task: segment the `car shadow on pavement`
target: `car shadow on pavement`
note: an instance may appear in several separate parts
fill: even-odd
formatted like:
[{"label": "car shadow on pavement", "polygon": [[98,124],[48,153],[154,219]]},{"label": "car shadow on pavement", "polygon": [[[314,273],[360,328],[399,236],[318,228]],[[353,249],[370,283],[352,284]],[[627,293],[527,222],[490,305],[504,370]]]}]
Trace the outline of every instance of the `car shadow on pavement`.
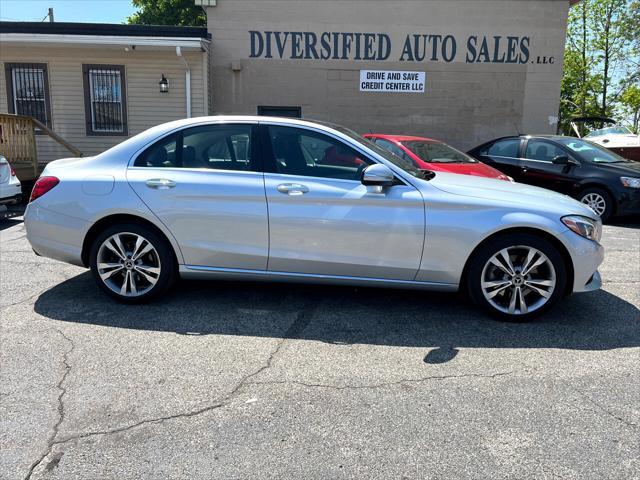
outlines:
[{"label": "car shadow on pavement", "polygon": [[35,311],[44,317],[61,321],[110,327],[194,335],[233,335],[313,340],[336,344],[364,344],[417,347],[427,347],[432,349],[425,359],[426,363],[444,363],[455,357],[458,348],[552,348],[586,350],[603,350],[640,346],[640,310],[630,303],[604,290],[571,296],[542,318],[532,323],[513,323],[495,322],[468,302],[462,295],[418,291],[283,284],[228,282],[181,282],[164,298],[146,305],[127,306],[116,303],[100,292],[87,272],[59,284],[41,294],[35,303]]}]

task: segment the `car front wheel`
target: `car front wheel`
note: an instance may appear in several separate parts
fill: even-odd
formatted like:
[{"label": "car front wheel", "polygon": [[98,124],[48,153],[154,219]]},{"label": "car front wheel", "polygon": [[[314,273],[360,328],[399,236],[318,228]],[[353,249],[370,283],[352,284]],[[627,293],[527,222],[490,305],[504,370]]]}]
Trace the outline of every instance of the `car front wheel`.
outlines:
[{"label": "car front wheel", "polygon": [[90,255],[90,267],[95,280],[99,287],[110,296],[123,303],[143,303],[165,292],[174,281],[176,269],[171,247],[166,240],[149,228],[136,224],[121,224],[106,229],[94,241]]},{"label": "car front wheel", "polygon": [[527,321],[540,315],[557,303],[563,294],[567,280],[566,269],[561,255],[553,245],[544,239],[534,235],[518,233],[495,238],[484,245],[477,251],[469,266],[467,284],[472,299],[496,318],[512,321]]}]

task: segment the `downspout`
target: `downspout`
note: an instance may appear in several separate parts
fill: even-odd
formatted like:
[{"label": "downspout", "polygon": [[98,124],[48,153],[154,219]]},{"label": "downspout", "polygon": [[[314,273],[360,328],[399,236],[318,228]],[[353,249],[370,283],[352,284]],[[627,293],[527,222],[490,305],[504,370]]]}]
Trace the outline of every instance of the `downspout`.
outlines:
[{"label": "downspout", "polygon": [[186,91],[185,95],[186,99],[186,117],[190,119],[192,115],[191,112],[191,72],[189,64],[186,60],[182,55],[181,48],[180,46],[176,46],[176,54],[182,61],[185,67],[185,83]]}]

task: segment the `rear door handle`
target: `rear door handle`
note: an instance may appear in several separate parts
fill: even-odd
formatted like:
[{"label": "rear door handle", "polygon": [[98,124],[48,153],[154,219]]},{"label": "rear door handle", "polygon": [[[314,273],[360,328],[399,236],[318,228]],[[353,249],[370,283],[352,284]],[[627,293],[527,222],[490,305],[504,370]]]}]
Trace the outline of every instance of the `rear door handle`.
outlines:
[{"label": "rear door handle", "polygon": [[160,190],[165,189],[173,188],[177,185],[173,180],[167,179],[150,179],[146,181],[147,187]]},{"label": "rear door handle", "polygon": [[287,183],[285,184],[281,184],[277,186],[277,190],[281,193],[289,195],[301,195],[308,192],[309,188],[305,185],[292,183]]}]

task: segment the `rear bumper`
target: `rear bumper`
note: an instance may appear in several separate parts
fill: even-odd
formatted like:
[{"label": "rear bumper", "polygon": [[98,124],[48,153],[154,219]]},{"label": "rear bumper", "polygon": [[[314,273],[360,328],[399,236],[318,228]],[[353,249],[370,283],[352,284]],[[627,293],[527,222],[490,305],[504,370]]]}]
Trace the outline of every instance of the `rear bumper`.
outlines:
[{"label": "rear bumper", "polygon": [[30,203],[25,211],[24,220],[28,240],[36,254],[76,265],[83,266],[81,255],[84,235],[90,226],[89,222],[73,217],[48,210],[38,206],[37,203]]},{"label": "rear bumper", "polygon": [[9,204],[18,203],[22,200],[22,195],[21,184],[17,181],[11,181],[8,183],[0,185],[0,204]]},{"label": "rear bumper", "polygon": [[21,193],[8,197],[0,198],[0,205],[15,204],[21,203],[22,201],[22,195]]}]

